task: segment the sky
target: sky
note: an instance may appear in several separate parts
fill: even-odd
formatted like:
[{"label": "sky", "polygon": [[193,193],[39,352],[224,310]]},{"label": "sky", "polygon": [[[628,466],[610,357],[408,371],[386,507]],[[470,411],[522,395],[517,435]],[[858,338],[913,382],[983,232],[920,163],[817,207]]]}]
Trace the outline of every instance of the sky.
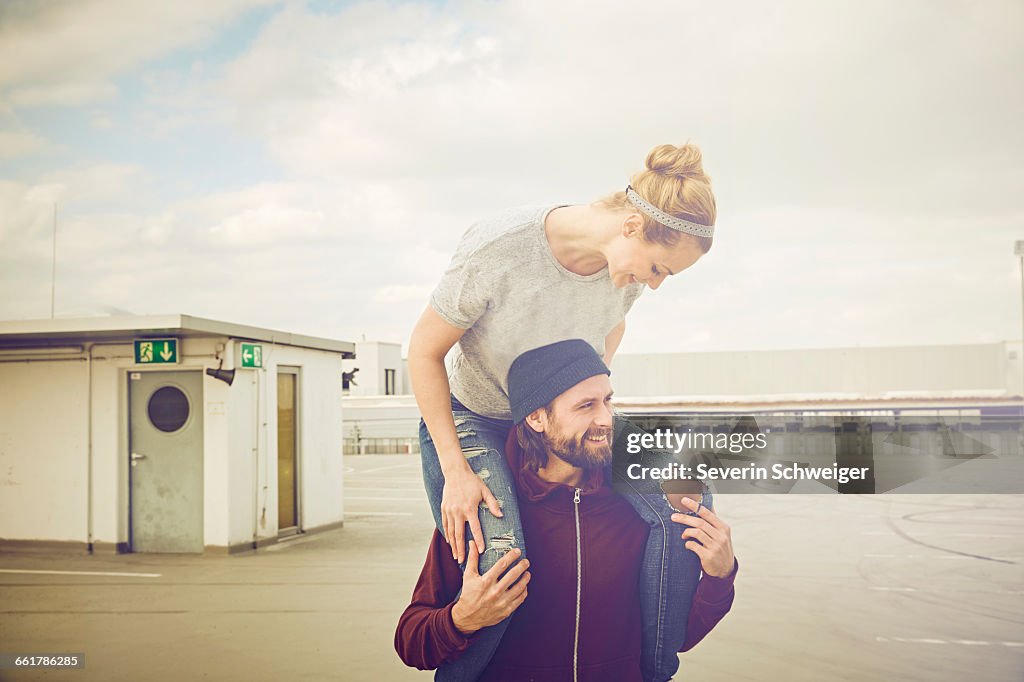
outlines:
[{"label": "sky", "polygon": [[1024,237],[1024,3],[902,0],[898,2],[585,2],[553,0],[438,2],[334,2],[73,0],[44,2],[6,1],[0,4],[0,319],[49,318],[56,218],[55,316],[181,313],[346,340],[406,341],[463,232],[473,223],[511,206],[591,202],[624,187],[656,144],[691,142],[701,147],[719,207],[714,248],[694,266],[640,297],[629,317],[621,353],[980,343],[1021,338],[1022,282],[1013,242]]}]

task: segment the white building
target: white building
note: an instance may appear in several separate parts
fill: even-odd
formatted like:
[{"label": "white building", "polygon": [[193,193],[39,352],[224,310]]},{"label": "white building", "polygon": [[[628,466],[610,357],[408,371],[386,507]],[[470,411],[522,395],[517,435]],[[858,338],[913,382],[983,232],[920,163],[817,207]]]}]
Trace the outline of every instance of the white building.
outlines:
[{"label": "white building", "polygon": [[404,367],[401,355],[401,344],[389,342],[371,341],[356,342],[355,359],[347,359],[343,364],[347,376],[344,388],[347,395],[360,396],[394,395],[404,393],[403,378]]},{"label": "white building", "polygon": [[284,535],[342,525],[342,359],[354,356],[354,344],[187,316],[169,315],[0,322],[0,549],[42,545],[105,551],[168,552],[238,551],[272,543]]},{"label": "white building", "polygon": [[[796,413],[829,412],[898,411],[912,413],[958,411],[965,407],[986,412],[1019,414],[1024,388],[1021,343],[1009,342],[953,345],[640,354],[619,354],[613,359],[612,379],[619,408],[632,414],[665,412]],[[403,395],[353,395],[343,399],[350,418],[346,421],[345,444],[347,453],[403,452],[418,451],[418,414],[403,361],[400,383]],[[360,357],[361,370],[374,374],[373,356]]]}]

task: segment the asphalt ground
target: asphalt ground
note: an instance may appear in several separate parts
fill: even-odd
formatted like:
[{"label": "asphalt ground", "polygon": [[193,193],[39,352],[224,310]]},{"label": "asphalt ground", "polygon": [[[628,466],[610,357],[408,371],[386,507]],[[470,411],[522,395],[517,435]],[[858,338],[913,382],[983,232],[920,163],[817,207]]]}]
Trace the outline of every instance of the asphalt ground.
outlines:
[{"label": "asphalt ground", "polygon": [[[232,556],[4,554],[0,564],[0,651],[15,653],[85,653],[83,670],[1,670],[1,680],[426,680],[432,675],[406,668],[393,652],[394,623],[409,599],[432,527],[415,454],[346,457],[345,528],[301,537],[258,552]],[[734,546],[742,564],[733,610],[700,646],[681,656],[680,681],[784,680],[788,682],[832,680],[1024,680],[1024,495],[719,495],[716,510],[732,526]]]}]

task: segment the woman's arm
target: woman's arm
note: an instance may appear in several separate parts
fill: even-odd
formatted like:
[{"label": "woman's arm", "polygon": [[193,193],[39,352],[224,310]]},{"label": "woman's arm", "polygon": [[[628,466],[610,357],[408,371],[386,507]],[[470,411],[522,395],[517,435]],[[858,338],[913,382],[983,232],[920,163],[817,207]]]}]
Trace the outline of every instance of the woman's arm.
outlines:
[{"label": "woman's arm", "polygon": [[605,342],[605,350],[604,361],[606,366],[610,367],[612,362],[613,357],[624,335],[625,329],[625,318],[617,326],[613,328],[606,337]]},{"label": "woman's arm", "polygon": [[449,381],[444,363],[445,355],[466,331],[447,322],[428,305],[415,327],[409,343],[408,364],[409,374],[417,404],[437,451],[441,469],[445,479],[441,505],[442,529],[456,559],[461,563],[465,558],[465,524],[469,523],[473,537],[483,538],[479,520],[479,503],[483,499],[493,515],[502,516],[498,502],[484,483],[472,470],[466,461],[459,442],[451,410]]}]

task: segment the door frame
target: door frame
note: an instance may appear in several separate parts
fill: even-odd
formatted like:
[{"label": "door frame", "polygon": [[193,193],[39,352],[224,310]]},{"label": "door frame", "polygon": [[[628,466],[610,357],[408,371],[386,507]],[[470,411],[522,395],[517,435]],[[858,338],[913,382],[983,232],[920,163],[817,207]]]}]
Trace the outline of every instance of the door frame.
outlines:
[{"label": "door frame", "polygon": [[[301,424],[302,420],[302,404],[301,395],[302,379],[301,366],[287,365],[277,365],[275,375],[275,418],[276,430],[279,434],[280,425],[277,421],[277,412],[279,405],[279,397],[277,393],[277,377],[282,374],[294,376],[294,421],[294,457],[294,483],[295,525],[285,528],[281,528],[281,519],[278,518],[277,537],[287,537],[303,533],[303,489],[302,480],[303,468]],[[280,488],[280,474],[275,463],[277,494],[278,499]]]},{"label": "door frame", "polygon": [[[131,388],[132,374],[157,373],[186,373],[193,372],[199,374],[202,394],[199,401],[192,406],[192,411],[201,410],[204,418],[203,432],[201,440],[203,447],[201,463],[201,474],[202,482],[199,502],[202,506],[203,534],[203,547],[205,552],[206,542],[206,472],[207,460],[205,432],[206,388],[206,381],[203,375],[204,367],[200,365],[175,365],[177,366],[127,367],[122,370],[120,383],[121,387],[120,397],[123,408],[120,412],[123,420],[122,425],[123,445],[120,458],[120,467],[124,474],[121,484],[125,494],[125,504],[123,511],[125,522],[125,543],[119,543],[119,553],[135,553],[133,530],[133,494],[131,461],[132,443],[132,419]],[[193,420],[193,414],[189,415],[189,421]]]}]

